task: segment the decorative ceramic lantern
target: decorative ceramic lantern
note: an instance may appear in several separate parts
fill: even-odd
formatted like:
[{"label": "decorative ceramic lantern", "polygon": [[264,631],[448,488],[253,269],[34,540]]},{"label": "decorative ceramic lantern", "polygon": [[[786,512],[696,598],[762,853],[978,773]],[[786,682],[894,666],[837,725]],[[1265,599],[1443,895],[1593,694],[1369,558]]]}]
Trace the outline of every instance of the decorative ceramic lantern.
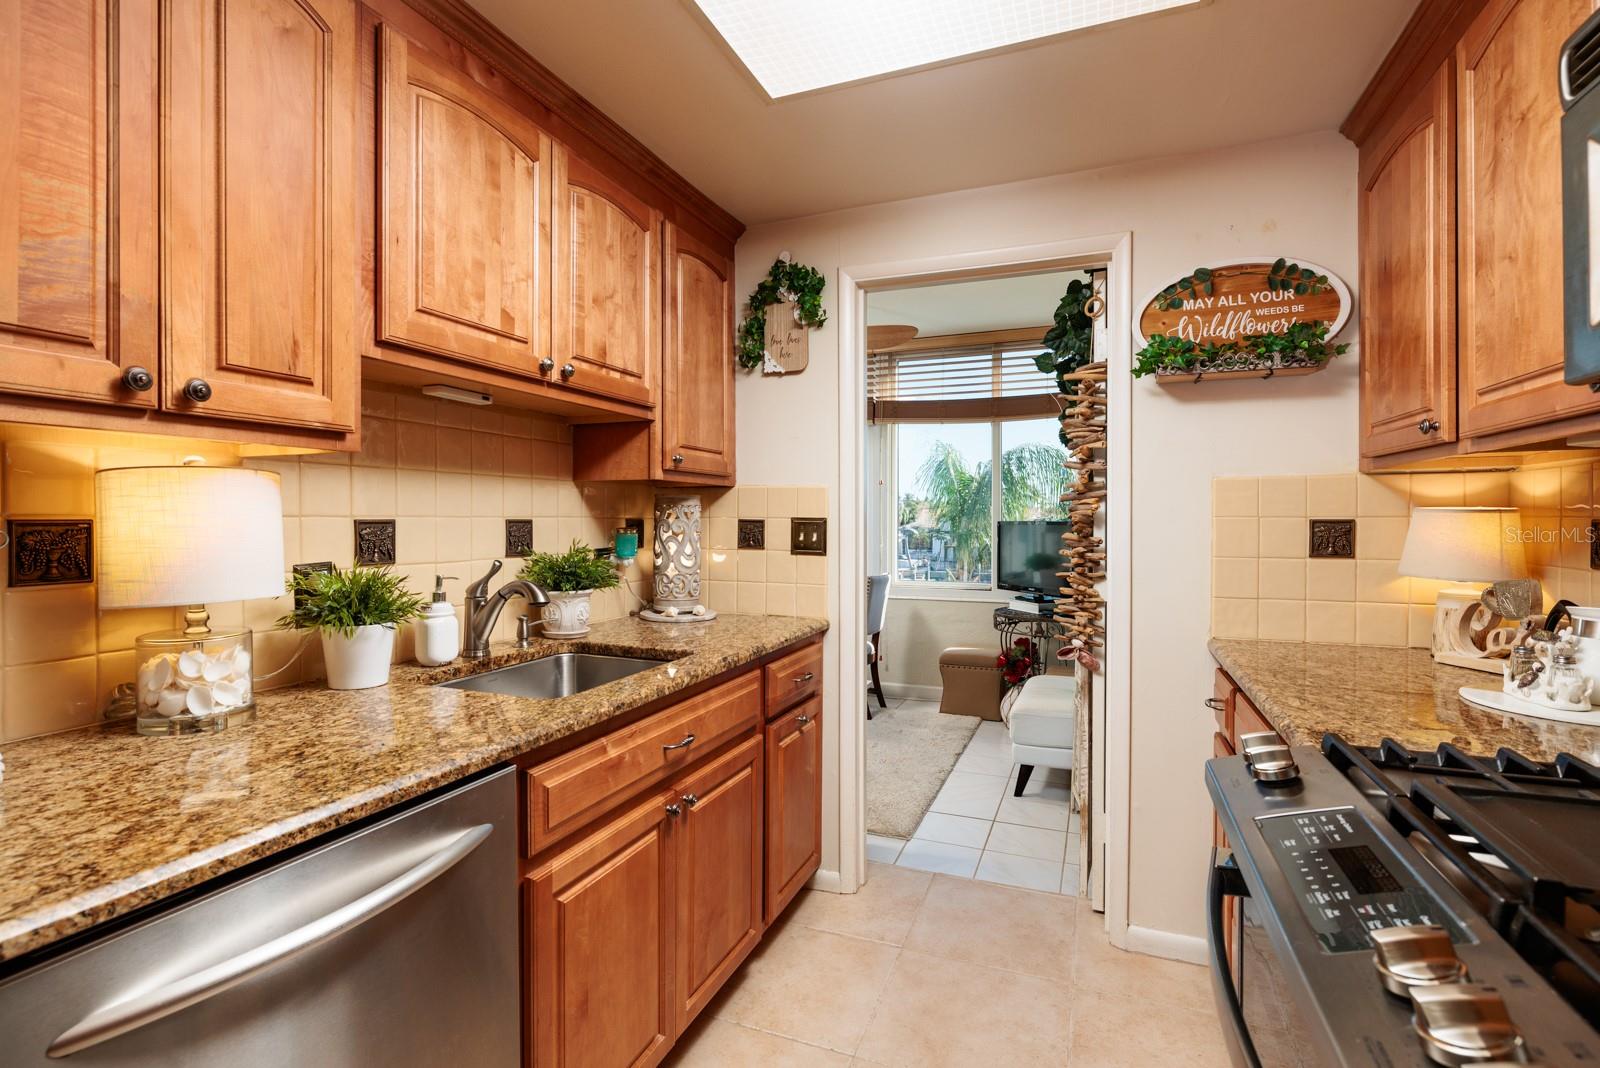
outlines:
[{"label": "decorative ceramic lantern", "polygon": [[655,507],[653,605],[640,613],[641,618],[654,621],[691,622],[713,618],[715,614],[704,606],[701,600],[701,500],[695,495],[658,496]]}]

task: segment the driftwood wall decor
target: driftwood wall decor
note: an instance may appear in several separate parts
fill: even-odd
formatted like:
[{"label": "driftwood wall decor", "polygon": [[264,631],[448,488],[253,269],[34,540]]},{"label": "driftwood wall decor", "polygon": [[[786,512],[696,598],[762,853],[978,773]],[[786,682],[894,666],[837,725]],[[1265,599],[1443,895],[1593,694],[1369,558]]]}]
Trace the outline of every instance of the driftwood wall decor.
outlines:
[{"label": "driftwood wall decor", "polygon": [[1063,537],[1061,553],[1067,568],[1057,574],[1063,583],[1054,616],[1063,631],[1064,643],[1058,657],[1064,660],[1077,660],[1092,671],[1099,671],[1099,655],[1105,641],[1104,602],[1096,587],[1105,576],[1104,540],[1095,533],[1095,520],[1106,499],[1106,363],[1094,362],[1061,376],[1063,383],[1077,383],[1074,394],[1062,397],[1061,435],[1070,455],[1066,465],[1074,474],[1073,481],[1061,499],[1068,507],[1069,530]]}]

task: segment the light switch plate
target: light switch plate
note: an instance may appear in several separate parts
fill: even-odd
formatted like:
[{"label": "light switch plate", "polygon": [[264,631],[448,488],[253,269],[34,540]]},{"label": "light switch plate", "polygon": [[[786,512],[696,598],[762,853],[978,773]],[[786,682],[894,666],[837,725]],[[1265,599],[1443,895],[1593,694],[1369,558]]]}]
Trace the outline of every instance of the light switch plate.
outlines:
[{"label": "light switch plate", "polygon": [[823,518],[791,518],[791,555],[827,555],[827,520]]}]

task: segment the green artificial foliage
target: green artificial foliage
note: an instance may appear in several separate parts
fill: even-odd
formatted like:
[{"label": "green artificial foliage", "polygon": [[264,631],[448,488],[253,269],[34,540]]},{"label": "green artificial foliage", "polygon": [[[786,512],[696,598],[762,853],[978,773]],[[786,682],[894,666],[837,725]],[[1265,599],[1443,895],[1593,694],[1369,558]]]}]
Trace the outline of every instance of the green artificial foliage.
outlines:
[{"label": "green artificial foliage", "polygon": [[810,328],[822,327],[827,319],[821,303],[825,280],[821,273],[806,265],[779,258],[749,297],[746,313],[739,327],[736,349],[737,362],[746,372],[762,367],[766,348],[765,333],[766,308],[772,304],[791,300],[795,303],[799,323]]},{"label": "green artificial foliage", "polygon": [[1075,394],[1076,383],[1062,377],[1093,361],[1092,334],[1093,320],[1084,309],[1093,296],[1093,286],[1085,280],[1073,279],[1054,312],[1054,324],[1041,341],[1049,351],[1036,357],[1035,364],[1041,372],[1056,374],[1059,392],[1069,395]]},{"label": "green artificial foliage", "polygon": [[[1267,288],[1275,294],[1300,296],[1320,294],[1331,286],[1329,277],[1280,257],[1269,267],[1265,280]],[[1214,294],[1215,286],[1213,269],[1200,267],[1159,292],[1155,300],[1156,306],[1163,310],[1180,310],[1185,302]]]},{"label": "green artificial foliage", "polygon": [[373,625],[397,625],[422,615],[424,597],[407,590],[404,578],[391,572],[387,567],[357,567],[326,572],[295,573],[291,585],[296,601],[295,609],[277,620],[277,626],[287,629],[329,631],[348,637],[359,627]]},{"label": "green artificial foliage", "polygon": [[1152,335],[1143,349],[1136,353],[1132,373],[1137,378],[1165,369],[1188,372],[1203,364],[1233,358],[1275,361],[1288,357],[1320,364],[1349,350],[1349,344],[1330,344],[1327,339],[1330,325],[1322,321],[1293,322],[1283,334],[1251,334],[1232,342],[1201,344],[1174,336],[1159,334]]},{"label": "green artificial foliage", "polygon": [[597,557],[593,548],[575,539],[569,549],[562,553],[530,552],[518,576],[549,592],[575,592],[608,589],[617,586],[619,582],[614,566],[609,560]]}]

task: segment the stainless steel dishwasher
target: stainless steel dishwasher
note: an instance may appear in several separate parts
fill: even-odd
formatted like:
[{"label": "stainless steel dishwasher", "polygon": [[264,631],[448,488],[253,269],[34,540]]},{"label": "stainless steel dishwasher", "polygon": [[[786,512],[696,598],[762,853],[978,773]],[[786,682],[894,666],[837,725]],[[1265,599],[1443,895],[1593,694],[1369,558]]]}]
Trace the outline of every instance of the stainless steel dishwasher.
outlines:
[{"label": "stainless steel dishwasher", "polygon": [[514,1066],[520,1058],[519,974],[514,778],[507,768],[350,832],[0,981],[0,1064],[8,1068],[51,1064],[185,1068],[281,1066]]}]

